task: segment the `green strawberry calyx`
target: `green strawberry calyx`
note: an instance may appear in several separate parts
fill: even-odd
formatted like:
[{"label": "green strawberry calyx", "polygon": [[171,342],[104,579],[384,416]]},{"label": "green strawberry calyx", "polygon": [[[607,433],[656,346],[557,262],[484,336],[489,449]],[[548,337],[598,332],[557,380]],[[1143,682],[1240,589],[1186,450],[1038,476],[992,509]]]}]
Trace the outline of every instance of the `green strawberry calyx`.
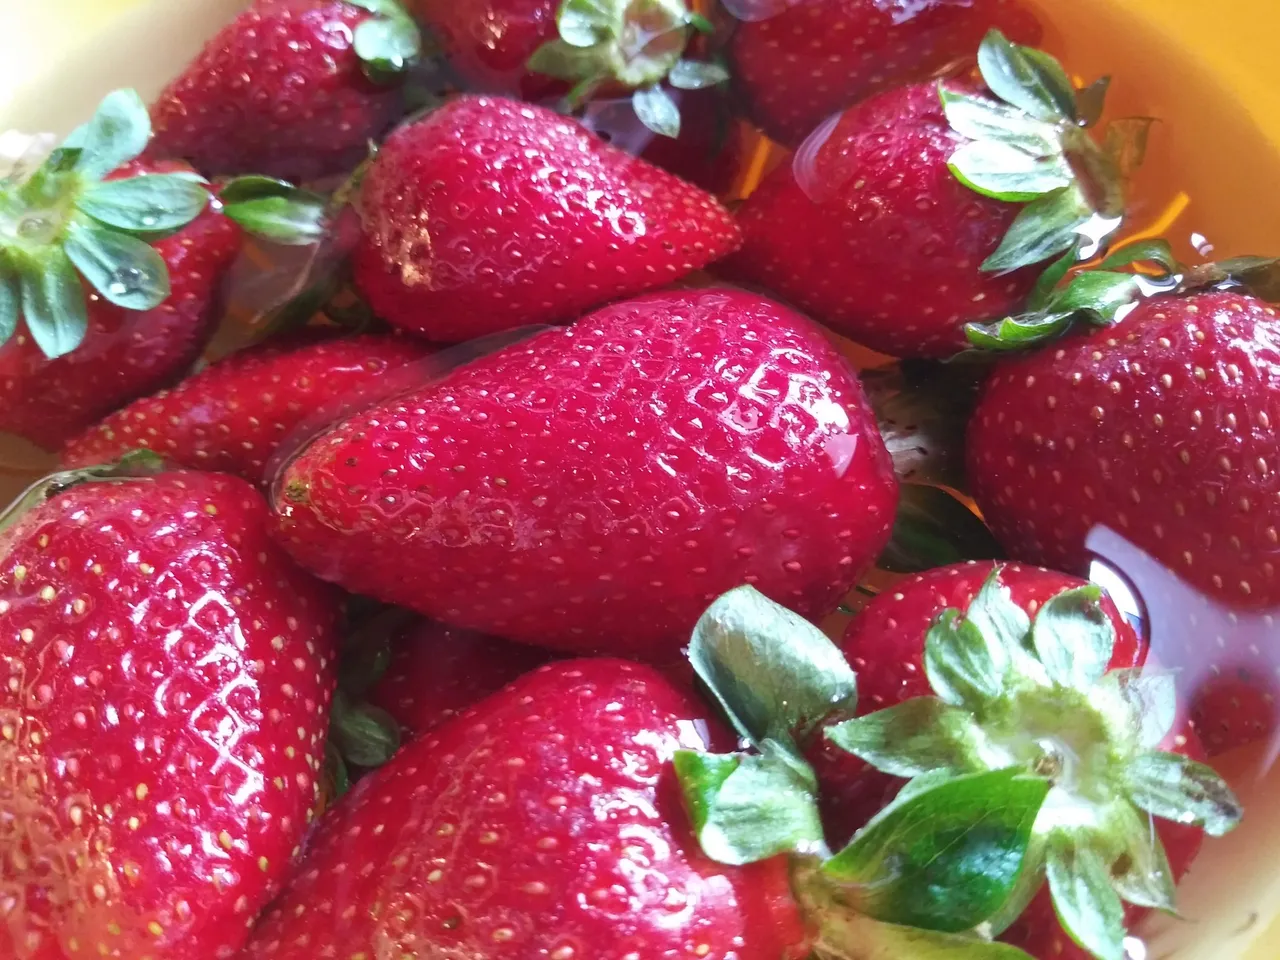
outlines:
[{"label": "green strawberry calyx", "polygon": [[[211,204],[213,188],[195,173],[146,173],[110,180],[107,176],[140,156],[150,140],[151,126],[146,106],[134,90],[119,90],[107,95],[89,122],[76,130],[33,171],[0,180],[0,345],[13,337],[21,318],[36,345],[51,359],[76,350],[88,332],[88,298],[101,299],[123,309],[142,311],[157,308],[172,292],[166,263],[152,243],[185,228]],[[220,198],[225,213],[251,229],[281,243],[310,243],[324,229],[312,196],[275,180],[273,209],[263,211],[261,198],[247,198],[233,180]],[[239,199],[252,199],[258,202],[242,205]]]},{"label": "green strawberry calyx", "polygon": [[747,586],[736,589],[716,600],[696,625],[687,654],[698,676],[746,746],[732,755],[680,750],[673,761],[694,830],[705,854],[722,863],[740,865],[783,855],[790,857],[794,894],[817,936],[815,956],[853,960],[901,956],[955,960],[1029,960],[1020,950],[993,942],[978,929],[1013,895],[1037,815],[1050,786],[1046,779],[1014,769],[953,777],[940,784],[919,782],[880,814],[843,849],[833,855],[826,844],[817,805],[818,783],[803,753],[831,717],[851,716],[856,706],[856,677],[837,647],[814,626]]},{"label": "green strawberry calyx", "polygon": [[678,104],[666,86],[689,91],[711,87],[728,81],[728,72],[720,63],[689,59],[684,54],[695,33],[712,33],[713,27],[704,17],[690,10],[684,0],[563,0],[557,14],[558,37],[542,45],[528,60],[529,70],[575,84],[566,100],[573,109],[604,88],[615,87],[632,91],[632,104],[639,120],[655,133],[674,138],[680,135],[681,121]]},{"label": "green strawberry calyx", "polygon": [[1014,602],[996,570],[967,610],[948,609],[938,616],[925,639],[924,668],[934,694],[829,727],[827,739],[882,771],[919,783],[942,784],[987,772],[1015,770],[1044,780],[1049,786],[1033,825],[1022,874],[1010,899],[984,923],[993,934],[1001,933],[1021,912],[1046,880],[1064,930],[1098,960],[1124,960],[1124,903],[1173,911],[1174,881],[1161,840],[1151,826],[1152,816],[1200,826],[1215,837],[1234,829],[1241,817],[1240,805],[1223,780],[1208,766],[1160,748],[1176,725],[1178,707],[1173,675],[1152,668],[1108,670],[1116,638],[1114,626],[1101,604],[1102,592],[1092,584],[1063,591],[1044,603],[1032,619]]},{"label": "green strawberry calyx", "polygon": [[1011,43],[999,30],[990,31],[979,48],[978,65],[989,94],[966,93],[940,82],[939,93],[947,120],[954,131],[967,139],[950,157],[950,171],[973,192],[1022,207],[999,246],[982,264],[982,271],[999,275],[1051,261],[1065,254],[1089,260],[1105,247],[1124,221],[1127,184],[1142,161],[1152,120],[1148,118],[1121,119],[1108,123],[1100,145],[1089,132],[1101,119],[1109,77],[1078,90],[1059,62],[1044,51]]},{"label": "green strawberry calyx", "polygon": [[1169,243],[1162,239],[1144,239],[1120,246],[1094,266],[1077,271],[1074,250],[1045,271],[1031,297],[1025,313],[966,326],[967,339],[983,354],[1024,351],[1079,327],[1106,327],[1118,322],[1143,301],[1156,296],[1187,296],[1212,290],[1239,290],[1272,303],[1280,303],[1280,258],[1246,256],[1192,266],[1179,263]]},{"label": "green strawberry calyx", "polygon": [[398,0],[344,0],[349,4],[365,10],[374,15],[360,22],[354,31],[353,45],[366,76],[375,83],[388,84],[400,81],[420,59],[423,52],[422,34],[415,21]]},{"label": "green strawberry calyx", "polygon": [[150,450],[140,449],[128,453],[112,463],[55,472],[34,482],[22,494],[0,513],[0,532],[7,530],[19,522],[27,513],[66,490],[88,483],[109,483],[148,477],[164,472],[167,466],[162,458]]}]

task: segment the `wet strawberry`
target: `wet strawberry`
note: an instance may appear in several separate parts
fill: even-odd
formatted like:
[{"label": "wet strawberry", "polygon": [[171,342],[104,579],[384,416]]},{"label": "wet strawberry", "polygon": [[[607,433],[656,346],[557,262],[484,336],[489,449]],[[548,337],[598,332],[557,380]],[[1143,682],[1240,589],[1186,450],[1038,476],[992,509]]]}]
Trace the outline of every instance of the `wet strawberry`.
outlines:
[{"label": "wet strawberry", "polygon": [[385,673],[367,695],[370,703],[387,711],[409,736],[418,736],[436,727],[522,675],[545,663],[548,658],[544,651],[428,621],[422,621],[408,627],[392,640],[390,661]]},{"label": "wet strawberry", "polygon": [[323,946],[342,958],[389,951],[397,957],[439,954],[570,957],[692,954],[714,960],[773,960],[805,956],[808,939],[790,895],[784,860],[743,868],[724,868],[704,858],[691,841],[669,762],[676,749],[705,747],[703,709],[651,668],[613,660],[586,660],[544,667],[408,746],[396,759],[358,784],[322,821],[297,877],[256,928],[245,960],[310,958]]},{"label": "wet strawberry", "polygon": [[166,391],[130,404],[69,442],[62,455],[63,465],[74,467],[110,462],[132,449],[151,449],[176,465],[236,474],[254,483],[265,481],[264,470],[279,443],[327,402],[378,384],[388,371],[424,358],[432,349],[401,337],[364,336],[311,342],[295,339],[234,354]]},{"label": "wet strawberry", "polygon": [[1099,243],[1118,227],[1125,207],[1123,170],[1086,132],[1090,98],[1075,89],[1058,63],[1041,52],[1018,47],[994,30],[983,43],[983,76],[991,91],[977,93],[968,80],[923,83],[889,90],[832,117],[762,183],[737,212],[744,238],[742,249],[720,267],[725,276],[784,296],[833,329],[875,350],[899,357],[947,357],[972,346],[967,327],[1044,306],[1030,297],[1051,259],[1083,255],[1083,234],[1096,232]]},{"label": "wet strawberry", "polygon": [[15,519],[0,537],[0,667],[7,679],[0,696],[0,806],[6,813],[0,837],[0,954],[19,960],[51,960],[96,955],[121,960],[209,960],[233,956],[245,939],[249,922],[278,889],[310,819],[327,722],[337,608],[329,592],[296,568],[266,537],[262,497],[239,479],[206,474],[172,473],[133,479],[59,478],[46,500]]},{"label": "wet strawberry", "polygon": [[150,156],[183,158],[209,176],[259,173],[297,181],[348,172],[367,155],[369,140],[380,137],[402,111],[399,78],[417,52],[419,41],[416,28],[396,0],[258,0],[216,35],[192,64],[166,88],[151,110],[157,134],[149,150]]},{"label": "wet strawberry", "polygon": [[[1160,298],[1139,305],[1117,325],[1079,336],[996,369],[971,422],[968,444],[969,472],[974,494],[994,532],[1014,557],[1079,570],[1089,561],[1084,538],[1095,525],[1109,526],[1207,595],[1239,611],[1280,606],[1280,473],[1274,460],[1276,423],[1280,423],[1280,322],[1273,307],[1246,295],[1227,292]],[[1217,751],[1273,729],[1272,651],[1233,647],[1228,637],[1210,665],[1223,676],[1227,689],[1212,688],[1196,714],[1197,726],[1214,730],[1211,746]],[[1202,665],[1204,651],[1198,642],[1193,650],[1168,652],[1177,665]]]},{"label": "wet strawberry", "polygon": [[892,468],[856,378],[823,334],[801,316],[752,294],[714,289],[660,293],[605,307],[569,328],[549,330],[462,367],[432,385],[348,420],[320,439],[289,464],[277,503],[281,541],[306,567],[348,588],[472,630],[569,651],[601,651],[666,660],[679,649],[710,596],[744,580],[795,609],[819,615],[831,609],[876,557],[888,536],[897,496]]},{"label": "wet strawberry", "polygon": [[888,88],[925,79],[971,58],[990,28],[1000,28],[1017,43],[1036,44],[1042,32],[1034,16],[1015,0],[914,0],[908,3],[885,3],[881,0],[726,0],[725,6],[740,19],[730,47],[732,76],[753,120],[772,138],[793,147],[834,113]]},{"label": "wet strawberry", "polygon": [[493,98],[463,97],[391,135],[368,170],[360,196],[364,235],[354,254],[355,281],[375,310],[391,323],[439,342],[455,342],[522,325],[570,321],[590,307],[669,283],[735,249],[740,237],[731,217],[711,196],[597,139],[576,123],[541,108]]}]

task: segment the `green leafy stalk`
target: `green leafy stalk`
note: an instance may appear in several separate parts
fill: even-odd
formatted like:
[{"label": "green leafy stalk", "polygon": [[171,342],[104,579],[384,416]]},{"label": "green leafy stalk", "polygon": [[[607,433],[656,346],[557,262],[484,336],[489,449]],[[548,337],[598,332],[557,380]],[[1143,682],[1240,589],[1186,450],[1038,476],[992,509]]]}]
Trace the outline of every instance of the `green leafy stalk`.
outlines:
[{"label": "green leafy stalk", "polygon": [[413,18],[398,0],[346,0],[351,4],[366,10],[375,15],[359,23],[354,34],[354,49],[362,64],[365,73],[374,83],[388,84],[400,81],[423,55],[423,42],[421,32]]},{"label": "green leafy stalk", "polygon": [[538,48],[527,62],[529,69],[573,84],[566,101],[572,110],[604,88],[632,91],[631,101],[637,117],[648,128],[661,136],[678,137],[682,126],[678,106],[668,87],[684,90],[699,90],[726,82],[729,74],[722,64],[688,59],[684,55],[693,35],[711,30],[707,20],[691,11],[684,0],[563,0],[557,14],[558,37]]}]

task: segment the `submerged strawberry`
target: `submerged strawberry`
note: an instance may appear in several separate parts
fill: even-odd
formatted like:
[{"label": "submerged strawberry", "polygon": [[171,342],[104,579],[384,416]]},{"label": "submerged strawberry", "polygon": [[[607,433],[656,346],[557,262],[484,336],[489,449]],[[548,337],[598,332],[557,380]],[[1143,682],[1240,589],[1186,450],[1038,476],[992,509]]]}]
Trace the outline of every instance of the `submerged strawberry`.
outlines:
[{"label": "submerged strawberry", "polygon": [[385,710],[410,737],[418,736],[438,726],[522,675],[545,663],[548,658],[544,651],[429,621],[419,621],[392,638],[389,662],[386,671],[368,693],[369,703]]},{"label": "submerged strawberry", "polygon": [[538,107],[495,98],[462,97],[392,135],[367,170],[359,201],[364,233],[354,255],[355,281],[374,309],[390,323],[440,342],[455,342],[522,325],[572,320],[590,307],[669,283],[735,249],[740,237],[731,217],[711,196],[595,138],[575,122]]},{"label": "submerged strawberry", "polygon": [[719,592],[745,580],[794,609],[817,615],[828,612],[876,557],[889,535],[897,493],[892,468],[854,373],[815,326],[776,303],[737,291],[711,289],[659,293],[603,308],[568,328],[551,329],[457,369],[433,384],[359,415],[321,437],[285,468],[276,503],[282,542],[306,567],[351,589],[469,629],[559,649],[667,658],[679,648],[702,609]]},{"label": "submerged strawberry", "polygon": [[61,455],[64,466],[76,467],[112,461],[133,449],[151,449],[176,465],[236,474],[256,484],[268,479],[263,472],[279,443],[326,402],[377,384],[388,371],[428,356],[432,349],[402,337],[364,336],[310,342],[295,340],[256,348],[231,356],[159,394],[136,401],[69,442]]},{"label": "submerged strawberry", "polygon": [[148,155],[186,159],[207,175],[236,175],[254,172],[292,180],[305,180],[347,172],[367,156],[369,140],[380,137],[403,110],[398,83],[420,51],[418,30],[396,0],[257,0],[209,42],[197,59],[167,87],[151,110],[157,133]]},{"label": "submerged strawberry", "polygon": [[361,782],[321,823],[295,880],[255,929],[245,960],[303,960],[323,947],[342,957],[459,955],[568,958],[685,955],[721,960],[788,960],[806,955],[807,938],[790,897],[785,863],[728,869],[705,859],[691,842],[668,763],[679,748],[702,749],[709,735],[699,706],[649,667],[614,660],[585,660],[544,667],[410,745],[388,765]]},{"label": "submerged strawberry", "polygon": [[0,955],[17,960],[55,960],[95,956],[128,960],[208,960],[233,956],[247,936],[247,925],[278,889],[310,821],[331,693],[336,606],[329,592],[296,568],[265,535],[262,497],[240,479],[179,472],[137,478],[87,471],[54,476],[23,515],[7,517],[0,539],[0,668],[8,678],[0,693],[0,807],[6,812],[0,838]]},{"label": "submerged strawberry", "polygon": [[[1116,325],[1063,341],[1056,347],[996,368],[971,422],[968,443],[969,473],[974,494],[994,532],[1013,556],[1078,570],[1089,560],[1084,538],[1096,524],[1112,528],[1197,588],[1237,611],[1274,609],[1280,602],[1280,474],[1275,463],[1276,425],[1280,420],[1280,325],[1273,307],[1240,292],[1203,292],[1184,297],[1160,297],[1138,305]],[[1190,671],[1193,684],[1206,680],[1202,667],[1219,674],[1195,714],[1198,728],[1210,733],[1209,746],[1218,751],[1274,728],[1274,650],[1224,639],[1222,646],[1193,645],[1165,655]]]},{"label": "submerged strawberry", "polygon": [[200,354],[219,317],[219,284],[239,248],[240,232],[233,220],[278,242],[305,243],[318,231],[319,199],[293,190],[288,184],[254,177],[228,184],[218,196],[184,164],[136,162],[151,129],[144,105],[133,91],[116,91],[104,100],[96,115],[27,179],[0,183],[0,423],[0,428],[51,449],[124,403],[178,378]]},{"label": "submerged strawberry", "polygon": [[1037,44],[1042,32],[1034,16],[1015,0],[916,0],[910,3],[885,3],[881,0],[726,0],[725,5],[741,22],[734,32],[730,50],[733,79],[751,117],[771,138],[794,147],[830,115],[890,87],[924,80],[971,58],[982,37],[992,28],[999,28],[1018,43]]},{"label": "submerged strawberry", "polygon": [[[1090,255],[1121,223],[1128,162],[1104,152],[1085,130],[1101,106],[1100,88],[1077,91],[1056,61],[1039,51],[1018,47],[994,31],[983,43],[978,59],[990,94],[975,94],[966,81],[932,82],[890,90],[830,119],[782,166],[769,175],[737,213],[744,235],[742,250],[722,265],[725,275],[784,296],[841,333],[875,350],[902,357],[946,357],[971,346],[965,326],[1042,304],[1032,294],[1042,273],[1055,282],[1078,255]],[[1140,135],[1137,125],[1115,127],[1118,134]]]}]

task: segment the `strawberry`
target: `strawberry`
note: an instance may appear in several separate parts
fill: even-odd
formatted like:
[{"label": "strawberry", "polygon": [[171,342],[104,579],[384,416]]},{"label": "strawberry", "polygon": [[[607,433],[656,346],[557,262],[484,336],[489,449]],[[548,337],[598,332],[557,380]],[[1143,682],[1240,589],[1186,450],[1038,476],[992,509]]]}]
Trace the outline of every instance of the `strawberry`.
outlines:
[{"label": "strawberry", "polygon": [[[965,326],[1023,311],[1042,272],[1055,281],[1078,256],[1090,255],[1119,225],[1124,206],[1123,181],[1131,166],[1099,148],[1083,126],[1095,118],[1101,97],[1097,87],[1077,92],[1057,62],[1044,53],[1016,46],[994,30],[984,41],[979,58],[990,94],[976,94],[967,81],[931,82],[892,89],[832,117],[784,164],[770,174],[737,213],[745,237],[741,251],[721,267],[729,278],[762,287],[792,301],[840,333],[878,351],[904,357],[947,357],[970,346]],[[1118,127],[1113,145],[1146,129],[1129,123]],[[1061,257],[1053,272],[1046,262]]]},{"label": "strawberry", "polygon": [[830,610],[874,559],[889,535],[897,493],[892,468],[855,375],[821,333],[800,315],[748,293],[712,289],[657,293],[600,309],[569,328],[549,329],[458,369],[432,384],[351,418],[308,447],[283,472],[277,504],[280,541],[308,568],[350,589],[468,629],[572,652],[599,650],[663,661],[682,645],[708,598],[744,580],[797,609],[818,615]]},{"label": "strawberry", "polygon": [[434,728],[512,681],[546,662],[547,655],[537,649],[428,621],[418,621],[393,638],[389,663],[385,672],[367,695],[370,703],[387,711],[409,737],[418,736]]},{"label": "strawberry", "polygon": [[[1041,926],[1056,914],[1067,937],[1099,960],[1120,960],[1124,954],[1126,899],[1133,907],[1173,909],[1175,878],[1199,845],[1199,829],[1215,837],[1235,827],[1241,815],[1238,801],[1215,771],[1196,760],[1192,735],[1177,731],[1179,706],[1172,674],[1137,665],[1142,649],[1098,587],[1046,571],[975,563],[914,576],[870,604],[842,652],[814,627],[745,586],[718,598],[695,627],[689,648],[690,662],[750,749],[732,755],[678,754],[674,761],[705,853],[725,863],[753,863],[787,851],[808,865],[793,875],[800,903],[843,902],[881,923],[905,924],[945,933],[1007,931],[1048,882],[1052,911],[1036,903],[1013,934],[1040,950],[1051,942]],[[820,820],[821,774],[805,761],[806,745],[819,736],[884,775],[912,778],[837,854],[822,842],[832,831]],[[870,683],[892,705],[848,720],[856,705],[855,675],[846,656],[868,668]],[[994,946],[974,956],[1013,956]],[[1153,827],[1154,816],[1177,822],[1173,824]],[[830,918],[819,918],[825,940]],[[964,609],[945,606],[958,597]]]},{"label": "strawberry", "polygon": [[390,323],[441,342],[455,342],[522,325],[571,320],[590,307],[671,282],[735,249],[740,234],[728,213],[709,195],[595,138],[577,124],[541,108],[493,98],[462,97],[392,135],[367,170],[360,199],[364,233],[354,253],[354,279],[372,307]]},{"label": "strawberry", "polygon": [[[1058,346],[996,368],[968,429],[968,463],[973,492],[994,532],[1014,557],[1080,570],[1090,560],[1084,538],[1096,524],[1112,528],[1203,593],[1238,612],[1270,610],[1280,604],[1277,533],[1280,528],[1280,473],[1274,460],[1275,426],[1280,420],[1280,322],[1273,307],[1242,292],[1207,291],[1180,297],[1161,297],[1139,304],[1117,324],[1063,341]],[[1206,666],[1223,675],[1204,690],[1193,714],[1215,753],[1274,728],[1273,653],[1246,640],[1234,644],[1229,630],[1219,644],[1206,647],[1197,641],[1162,654],[1189,671],[1189,683],[1204,683]],[[1206,651],[1216,650],[1214,662],[1202,663]]]},{"label": "strawberry", "polygon": [[257,0],[210,40],[196,60],[166,88],[151,109],[157,135],[150,148],[151,156],[183,158],[209,176],[256,172],[292,180],[306,180],[348,172],[367,155],[369,140],[380,137],[403,110],[398,81],[419,53],[420,38],[414,24],[396,0]]},{"label": "strawberry", "polygon": [[132,449],[151,449],[178,466],[232,473],[257,484],[269,479],[263,473],[277,446],[328,400],[376,386],[388,371],[428,356],[430,348],[400,337],[364,336],[354,338],[291,340],[236,353],[169,389],[130,404],[70,441],[61,455],[64,466],[75,467],[110,462]]},{"label": "strawberry", "polygon": [[258,923],[244,960],[311,958],[322,947],[339,957],[424,956],[600,957],[697,955],[713,960],[784,960],[806,956],[807,936],[791,899],[784,861],[728,869],[705,859],[691,842],[668,762],[680,747],[701,748],[709,735],[700,706],[649,667],[613,660],[585,660],[545,666],[408,746],[392,762],[359,783],[321,822],[291,886]]},{"label": "strawberry", "polygon": [[[226,185],[217,200],[184,163],[135,161],[151,130],[145,107],[134,91],[118,91],[105,98],[97,114],[27,179],[0,181],[0,429],[52,449],[124,403],[177,379],[199,355],[219,318],[219,284],[240,247],[240,225],[281,242],[306,243],[318,232],[321,201],[279,182],[255,178]],[[309,230],[298,217],[309,210]]]},{"label": "strawberry", "polygon": [[238,478],[179,472],[133,478],[100,469],[57,475],[26,499],[27,513],[7,518],[0,539],[0,667],[8,677],[0,697],[0,807],[6,812],[0,838],[0,955],[18,960],[53,960],[94,956],[131,960],[208,960],[233,956],[247,936],[247,925],[278,889],[310,819],[325,735],[337,610],[332,594],[298,570],[265,536],[266,507],[260,495]]},{"label": "strawberry", "polygon": [[1043,33],[1035,17],[1015,0],[927,0],[889,5],[880,0],[726,0],[725,6],[740,20],[729,49],[733,81],[752,119],[773,139],[793,147],[832,114],[891,87],[924,80],[969,59],[988,29],[998,28],[1021,44],[1036,44]]},{"label": "strawberry", "polygon": [[[933,621],[947,608],[968,608],[998,565],[992,562],[968,562],[931,570],[898,581],[865,608],[848,626],[839,646],[858,676],[860,710],[865,714],[931,693],[923,663],[924,639]],[[847,840],[904,784],[901,779],[883,774],[824,739],[816,736],[806,747],[823,786],[822,803],[826,827],[837,840]],[[1062,591],[1086,586],[1083,581],[1049,570],[1015,564],[1002,564],[1001,579],[1013,602],[1031,617],[1045,601]],[[1116,642],[1109,668],[1118,669],[1143,666],[1147,649],[1106,595],[1099,602],[1116,632]]]}]

